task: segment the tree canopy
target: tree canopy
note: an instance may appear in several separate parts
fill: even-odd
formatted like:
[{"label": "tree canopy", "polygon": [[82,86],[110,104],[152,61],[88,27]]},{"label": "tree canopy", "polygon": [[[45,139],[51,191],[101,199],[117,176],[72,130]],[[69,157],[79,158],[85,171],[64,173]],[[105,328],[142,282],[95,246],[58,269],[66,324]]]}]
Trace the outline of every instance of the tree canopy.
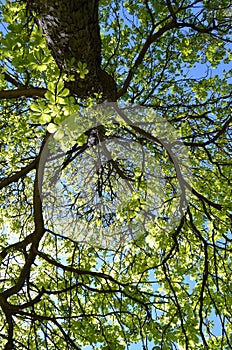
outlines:
[{"label": "tree canopy", "polygon": [[123,350],[136,348],[149,350],[192,349],[232,349],[232,304],[231,259],[232,255],[231,212],[231,51],[232,6],[230,0],[166,0],[154,1],[117,0],[112,2],[103,0],[8,0],[0,2],[0,112],[0,184],[1,194],[0,217],[0,349],[80,349]]}]

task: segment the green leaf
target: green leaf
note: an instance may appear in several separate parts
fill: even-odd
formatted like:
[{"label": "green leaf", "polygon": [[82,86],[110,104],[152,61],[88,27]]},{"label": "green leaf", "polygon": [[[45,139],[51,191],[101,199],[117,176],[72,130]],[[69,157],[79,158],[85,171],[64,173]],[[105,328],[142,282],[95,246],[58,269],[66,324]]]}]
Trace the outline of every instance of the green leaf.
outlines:
[{"label": "green leaf", "polygon": [[45,64],[40,65],[38,66],[38,70],[41,72],[43,72],[47,70],[47,65]]},{"label": "green leaf", "polygon": [[65,88],[59,93],[59,97],[66,97],[70,95],[70,93],[68,89],[66,88]]},{"label": "green leaf", "polygon": [[54,83],[50,82],[48,84],[48,90],[53,93],[55,92],[56,87]]},{"label": "green leaf", "polygon": [[60,94],[64,88],[64,82],[61,80],[60,79],[57,85],[57,95],[61,95]]},{"label": "green leaf", "polygon": [[51,91],[47,91],[45,94],[45,98],[51,102],[54,103],[55,101],[55,96]]},{"label": "green leaf", "polygon": [[82,145],[86,144],[88,137],[87,135],[83,134],[77,139],[77,144],[80,146],[84,146]]},{"label": "green leaf", "polygon": [[59,127],[55,124],[51,123],[49,123],[47,127],[47,131],[52,134],[56,132],[58,128]]},{"label": "green leaf", "polygon": [[52,118],[50,114],[42,113],[39,119],[39,120],[41,124],[45,124],[50,122]]},{"label": "green leaf", "polygon": [[40,108],[37,104],[33,103],[32,104],[31,102],[30,107],[31,110],[40,114],[41,113],[41,109]]},{"label": "green leaf", "polygon": [[62,139],[64,136],[64,131],[60,128],[58,129],[57,130],[54,135],[54,139],[58,141]]},{"label": "green leaf", "polygon": [[77,72],[80,74],[80,78],[83,79],[85,78],[85,75],[89,73],[89,70],[85,67],[87,67],[87,64],[85,63],[83,63],[79,61],[78,64]]}]

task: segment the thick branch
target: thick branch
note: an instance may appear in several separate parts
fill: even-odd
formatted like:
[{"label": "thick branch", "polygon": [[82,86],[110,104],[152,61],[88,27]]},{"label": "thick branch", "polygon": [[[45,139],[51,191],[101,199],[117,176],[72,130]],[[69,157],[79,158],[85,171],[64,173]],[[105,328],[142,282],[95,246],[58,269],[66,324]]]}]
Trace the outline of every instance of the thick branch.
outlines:
[{"label": "thick branch", "polygon": [[24,87],[26,88],[13,89],[9,90],[1,90],[0,93],[0,99],[10,99],[21,98],[25,97],[26,98],[30,97],[33,98],[40,97],[44,97],[45,94],[47,90],[44,88],[38,88],[32,87],[28,88]]},{"label": "thick branch", "polygon": [[25,280],[29,277],[30,273],[31,265],[33,264],[36,257],[36,250],[38,249],[39,243],[45,231],[44,226],[43,216],[42,209],[42,204],[40,196],[39,187],[39,178],[38,180],[41,165],[39,162],[42,153],[47,140],[49,136],[49,133],[47,133],[44,139],[38,156],[35,161],[36,170],[36,174],[34,182],[33,200],[34,220],[35,227],[32,244],[28,255],[24,265],[21,271],[18,279],[14,286],[10,287],[10,288],[3,291],[0,295],[2,300],[6,301],[8,297],[19,292],[22,288],[24,286]]},{"label": "thick branch", "polygon": [[[74,74],[75,78],[75,82],[69,82],[67,86],[73,94],[83,98],[88,97],[100,92],[103,92],[103,99],[107,99],[111,101],[115,101],[116,95],[116,84],[111,76],[101,69],[101,47],[100,30],[98,22],[98,0],[51,0],[47,1],[43,0],[27,0],[29,9],[37,14],[36,22],[43,31],[46,37],[47,44],[59,68],[69,74]],[[80,76],[80,62],[87,65],[88,72],[83,79]]]},{"label": "thick branch", "polygon": [[23,168],[13,175],[8,177],[4,179],[0,182],[0,190],[14,182],[20,181],[18,180],[28,174],[31,170],[36,169],[36,166],[38,162],[38,156],[35,160],[25,167]]}]

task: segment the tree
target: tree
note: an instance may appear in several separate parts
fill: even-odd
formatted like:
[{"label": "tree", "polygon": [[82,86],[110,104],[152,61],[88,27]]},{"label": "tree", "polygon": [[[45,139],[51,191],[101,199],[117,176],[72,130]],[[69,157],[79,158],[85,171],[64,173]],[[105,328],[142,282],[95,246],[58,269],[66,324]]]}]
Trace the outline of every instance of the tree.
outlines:
[{"label": "tree", "polygon": [[232,289],[230,280],[232,247],[230,199],[231,113],[231,71],[229,65],[231,58],[231,4],[229,0],[137,1],[97,1],[93,0],[11,1],[1,1],[1,71],[0,80],[1,118],[1,158],[0,187],[2,191],[1,218],[0,336],[3,349],[84,349],[88,346],[94,349],[129,349],[132,342],[142,349],[230,349],[232,345],[231,307]]}]

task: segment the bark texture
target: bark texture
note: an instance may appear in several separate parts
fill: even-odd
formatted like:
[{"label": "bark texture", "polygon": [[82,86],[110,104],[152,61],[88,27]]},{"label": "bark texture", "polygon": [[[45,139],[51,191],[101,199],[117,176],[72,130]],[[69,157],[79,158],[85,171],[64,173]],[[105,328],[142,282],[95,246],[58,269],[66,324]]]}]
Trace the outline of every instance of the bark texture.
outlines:
[{"label": "bark texture", "polygon": [[[112,77],[106,72],[101,69],[101,49],[100,30],[98,22],[98,0],[28,0],[27,2],[30,10],[35,12],[37,16],[37,22],[39,26],[43,31],[46,36],[48,46],[59,68],[70,74],[75,74],[75,82],[69,82],[68,85],[72,93],[82,98],[93,95],[94,92],[103,92],[103,98],[114,102],[116,98],[116,85]],[[89,73],[81,80],[79,73],[76,72],[78,62],[86,63]],[[75,58],[75,63],[70,64],[71,59]]]}]

